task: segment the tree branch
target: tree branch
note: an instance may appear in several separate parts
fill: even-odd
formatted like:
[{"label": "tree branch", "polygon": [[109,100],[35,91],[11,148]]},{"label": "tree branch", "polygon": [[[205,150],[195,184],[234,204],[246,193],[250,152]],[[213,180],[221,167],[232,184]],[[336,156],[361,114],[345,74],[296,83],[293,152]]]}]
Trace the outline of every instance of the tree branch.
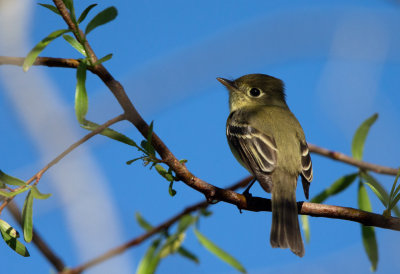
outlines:
[{"label": "tree branch", "polygon": [[[372,163],[357,160],[351,157],[340,152],[333,151],[326,148],[321,147],[314,144],[308,143],[309,148],[310,152],[338,161],[343,162],[347,164],[355,166],[361,169],[368,170],[372,171],[376,173],[391,175],[395,176],[397,173],[397,169]],[[58,58],[46,57],[38,57],[33,65],[40,66],[56,67],[71,68],[77,68],[79,64],[79,60],[75,59]],[[11,65],[22,66],[24,59],[23,57],[14,57],[0,56],[0,65]],[[88,67],[89,70],[98,75],[98,71],[94,72],[92,67]],[[117,86],[119,84],[114,84]]]},{"label": "tree branch", "polygon": [[[148,239],[152,236],[162,231],[166,230],[178,221],[185,215],[189,214],[198,210],[202,208],[206,208],[211,205],[207,201],[203,201],[192,205],[186,208],[176,215],[155,227],[143,234],[117,247],[112,249],[97,257],[81,265],[63,272],[61,273],[66,274],[75,274],[80,273],[85,270],[104,261],[124,252],[128,249],[139,244]],[[254,178],[250,176],[233,185],[226,189],[235,190],[244,187]]]},{"label": "tree branch", "polygon": [[353,158],[342,153],[329,150],[312,144],[308,144],[310,152],[311,152],[339,161],[358,167],[361,169],[374,171],[374,172],[382,174],[392,175],[396,176],[398,171],[398,169],[382,166],[362,161],[357,160]]},{"label": "tree branch", "polygon": [[[114,118],[101,125],[86,135],[78,141],[71,145],[63,152],[54,159],[43,168],[25,183],[27,184],[13,190],[15,191],[26,187],[34,181],[36,181],[34,184],[38,183],[42,175],[50,168],[59,162],[63,158],[77,147],[82,144],[88,140],[92,137],[100,133],[107,128],[113,124],[126,119],[125,115],[122,114]],[[0,215],[2,211],[16,196],[6,198],[0,206]]]},{"label": "tree branch", "polygon": [[[382,215],[372,213],[352,208],[312,203],[304,202],[298,202],[298,213],[315,217],[323,217],[347,220],[357,222],[367,226],[373,226],[400,231],[400,219],[391,217],[387,218]],[[207,201],[200,202],[186,208],[179,213],[143,234],[117,247],[112,249],[97,257],[77,267],[61,272],[64,274],[78,274],[91,267],[107,260],[122,253],[132,247],[138,245],[152,236],[162,231],[166,230],[178,221],[185,215],[189,214],[202,208],[206,208],[211,205]],[[248,210],[257,211],[271,211],[271,200],[258,197],[249,198],[249,208],[245,208]],[[254,178],[250,176],[226,189],[228,191],[232,191],[245,186]]]}]

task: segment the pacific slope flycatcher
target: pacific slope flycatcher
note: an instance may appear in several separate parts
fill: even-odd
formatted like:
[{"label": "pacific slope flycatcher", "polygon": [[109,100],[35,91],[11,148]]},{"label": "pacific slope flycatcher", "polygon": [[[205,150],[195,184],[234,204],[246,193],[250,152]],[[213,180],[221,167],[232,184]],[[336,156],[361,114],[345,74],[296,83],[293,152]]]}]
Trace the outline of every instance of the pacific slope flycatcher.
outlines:
[{"label": "pacific slope flycatcher", "polygon": [[298,210],[296,202],[296,195],[297,177],[301,176],[305,195],[308,200],[309,188],[313,176],[311,159],[303,131],[301,126],[286,104],[283,82],[276,78],[262,74],[249,74],[232,81],[221,78],[217,78],[229,91],[230,114],[227,121],[226,132],[229,145],[235,157],[255,178],[264,190],[272,193],[272,223],[270,241],[272,247],[290,248],[292,252],[301,257],[305,254],[298,221]]}]

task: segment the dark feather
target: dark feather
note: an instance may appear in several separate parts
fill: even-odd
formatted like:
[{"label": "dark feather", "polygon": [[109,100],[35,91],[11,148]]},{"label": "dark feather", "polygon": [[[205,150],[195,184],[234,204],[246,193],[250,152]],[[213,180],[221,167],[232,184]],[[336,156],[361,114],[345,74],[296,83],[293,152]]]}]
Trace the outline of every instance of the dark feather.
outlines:
[{"label": "dark feather", "polygon": [[302,171],[301,175],[303,188],[305,196],[308,200],[309,196],[309,192],[310,182],[312,181],[313,177],[312,163],[308,147],[306,142],[300,144],[301,155],[302,155],[301,159],[302,167]]}]

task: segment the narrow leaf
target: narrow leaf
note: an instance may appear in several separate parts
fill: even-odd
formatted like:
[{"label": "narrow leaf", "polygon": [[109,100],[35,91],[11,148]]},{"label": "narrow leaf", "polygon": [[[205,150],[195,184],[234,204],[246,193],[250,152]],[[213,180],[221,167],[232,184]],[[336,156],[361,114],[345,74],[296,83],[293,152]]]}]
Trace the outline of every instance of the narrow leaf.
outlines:
[{"label": "narrow leaf", "polygon": [[98,5],[96,4],[92,4],[88,6],[82,13],[79,17],[78,19],[78,23],[80,23],[85,20],[86,17],[91,10],[92,9],[96,6]]},{"label": "narrow leaf", "polygon": [[368,186],[375,194],[379,199],[384,206],[386,207],[388,206],[387,202],[383,197],[382,193],[378,192],[380,191],[378,190],[371,184],[367,182],[364,182],[364,184]]},{"label": "narrow leaf", "polygon": [[159,254],[160,256],[160,258],[164,258],[176,252],[181,246],[185,238],[185,233],[177,233],[173,235],[168,237],[165,243],[162,247]]},{"label": "narrow leaf", "polygon": [[352,154],[354,158],[358,160],[362,160],[363,156],[364,144],[371,126],[372,126],[377,119],[378,118],[378,114],[376,113],[364,121],[359,127],[356,131],[353,137],[352,146]]},{"label": "narrow leaf", "polygon": [[[374,271],[376,270],[378,261],[378,248],[375,233],[374,227],[367,226],[361,225],[363,244],[366,252],[371,264],[371,270]],[[372,212],[372,207],[369,199],[368,194],[364,186],[360,181],[359,185],[358,196],[358,204],[360,209],[365,211]]]},{"label": "narrow leaf", "polygon": [[86,57],[87,56],[84,48],[81,43],[80,43],[73,37],[69,35],[63,35],[63,38],[74,48],[80,53],[84,56]]},{"label": "narrow leaf", "polygon": [[399,169],[396,176],[395,180],[392,186],[392,188],[389,195],[389,200],[392,200],[392,197],[397,194],[400,190],[400,184],[399,187],[398,186],[396,190],[396,184],[397,186],[398,179],[400,175],[400,167]]},{"label": "narrow leaf", "polygon": [[26,187],[13,191],[14,192],[0,190],[0,196],[8,197],[12,197],[24,192],[30,189],[32,187],[28,185]]},{"label": "narrow leaf", "polygon": [[247,273],[244,267],[233,257],[229,254],[217,246],[211,241],[202,234],[196,229],[194,229],[194,232],[196,236],[199,241],[205,248],[216,256],[230,265],[239,271],[243,273]]},{"label": "narrow leaf", "polygon": [[189,214],[187,214],[180,218],[178,225],[177,232],[177,233],[181,233],[187,230],[188,227],[194,223],[195,223],[196,219],[196,218]]},{"label": "narrow leaf", "polygon": [[52,194],[50,193],[46,194],[42,194],[38,189],[36,186],[33,186],[31,190],[33,196],[33,198],[38,199],[39,199],[43,200],[49,198]]},{"label": "narrow leaf", "polygon": [[22,256],[27,257],[31,256],[30,255],[26,247],[19,241],[14,237],[12,237],[6,233],[0,230],[1,235],[3,239],[9,247]]},{"label": "narrow leaf", "polygon": [[[126,144],[134,147],[138,148],[138,145],[131,139],[125,135],[109,128],[108,128],[99,133],[102,135],[112,139]],[[98,127],[99,127],[99,124],[90,121],[85,119],[81,125],[82,128],[93,131],[94,130]]]},{"label": "narrow leaf", "polygon": [[46,8],[59,15],[60,15],[60,13],[56,7],[52,5],[48,4],[45,4],[39,3],[39,5]]},{"label": "narrow leaf", "polygon": [[1,182],[8,185],[22,186],[26,185],[25,182],[15,177],[8,175],[2,171],[0,169],[0,182]]},{"label": "narrow leaf", "polygon": [[86,28],[85,33],[86,35],[94,29],[99,26],[107,23],[115,19],[117,15],[117,9],[114,7],[109,7],[97,14],[88,24]]},{"label": "narrow leaf", "polygon": [[94,65],[102,64],[103,63],[111,59],[113,55],[114,54],[109,54],[96,61]]},{"label": "narrow leaf", "polygon": [[22,67],[25,72],[33,65],[35,61],[38,56],[44,49],[47,45],[55,39],[68,32],[70,32],[70,30],[66,29],[62,29],[53,32],[46,37],[37,44],[28,54],[25,59]]},{"label": "narrow leaf", "polygon": [[149,154],[154,156],[155,154],[155,150],[152,144],[153,125],[153,120],[150,124],[147,136],[146,148],[145,149]]},{"label": "narrow leaf", "polygon": [[141,157],[135,158],[126,162],[127,165],[131,165],[132,163],[136,161],[145,158],[143,156]]},{"label": "narrow leaf", "polygon": [[308,243],[310,242],[310,228],[308,215],[301,215],[302,229],[304,233],[307,244]]},{"label": "narrow leaf", "polygon": [[177,193],[176,190],[173,189],[173,182],[170,182],[168,192],[169,190],[169,195],[172,197],[174,197],[176,194]]},{"label": "narrow leaf", "polygon": [[85,117],[87,113],[88,109],[88,98],[86,89],[85,85],[86,79],[86,74],[87,68],[85,63],[81,62],[78,67],[77,70],[76,76],[77,78],[77,82],[75,96],[75,111],[77,119],[78,120],[80,124],[84,123]]},{"label": "narrow leaf", "polygon": [[27,196],[24,203],[22,212],[23,230],[24,238],[27,243],[31,242],[33,235],[33,217],[32,219],[33,211],[33,196],[31,191],[30,191]]},{"label": "narrow leaf", "polygon": [[316,203],[321,203],[327,199],[328,197],[333,196],[343,191],[352,184],[357,177],[359,173],[355,173],[347,175],[346,175],[342,177],[337,180],[330,186],[311,199],[311,202]]},{"label": "narrow leaf", "polygon": [[182,256],[190,260],[191,260],[196,263],[199,263],[199,260],[196,255],[191,252],[187,249],[182,246],[177,250],[177,254],[178,253]]},{"label": "narrow leaf", "polygon": [[147,231],[151,230],[153,227],[152,225],[143,218],[139,212],[136,212],[135,215],[136,220],[141,227]]},{"label": "narrow leaf", "polygon": [[[389,195],[386,191],[385,189],[373,176],[366,172],[361,172],[360,174],[362,179],[366,182],[370,184],[380,193],[382,197],[385,201],[389,201]],[[396,215],[396,216],[400,217],[400,211],[398,207],[396,206],[392,208],[394,209],[393,210]]]},{"label": "narrow leaf", "polygon": [[0,219],[0,228],[1,232],[8,234],[11,237],[15,238],[19,238],[19,234],[18,231],[13,228],[13,227],[3,220]]},{"label": "narrow leaf", "polygon": [[160,256],[157,256],[156,252],[161,242],[161,239],[156,239],[156,240],[152,242],[152,243],[146,252],[146,253],[140,262],[136,271],[136,274],[153,274],[160,260]]},{"label": "narrow leaf", "polygon": [[64,3],[67,8],[70,12],[71,18],[75,25],[76,25],[76,20],[75,11],[74,7],[73,0],[63,0]]}]

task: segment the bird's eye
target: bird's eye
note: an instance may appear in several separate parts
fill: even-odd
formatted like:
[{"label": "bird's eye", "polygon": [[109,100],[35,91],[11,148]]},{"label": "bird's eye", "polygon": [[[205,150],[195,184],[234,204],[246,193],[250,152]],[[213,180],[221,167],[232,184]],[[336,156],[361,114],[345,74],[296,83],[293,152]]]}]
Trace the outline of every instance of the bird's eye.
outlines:
[{"label": "bird's eye", "polygon": [[249,94],[253,97],[257,97],[260,96],[261,92],[260,90],[256,88],[252,88],[249,93],[251,93]]}]

